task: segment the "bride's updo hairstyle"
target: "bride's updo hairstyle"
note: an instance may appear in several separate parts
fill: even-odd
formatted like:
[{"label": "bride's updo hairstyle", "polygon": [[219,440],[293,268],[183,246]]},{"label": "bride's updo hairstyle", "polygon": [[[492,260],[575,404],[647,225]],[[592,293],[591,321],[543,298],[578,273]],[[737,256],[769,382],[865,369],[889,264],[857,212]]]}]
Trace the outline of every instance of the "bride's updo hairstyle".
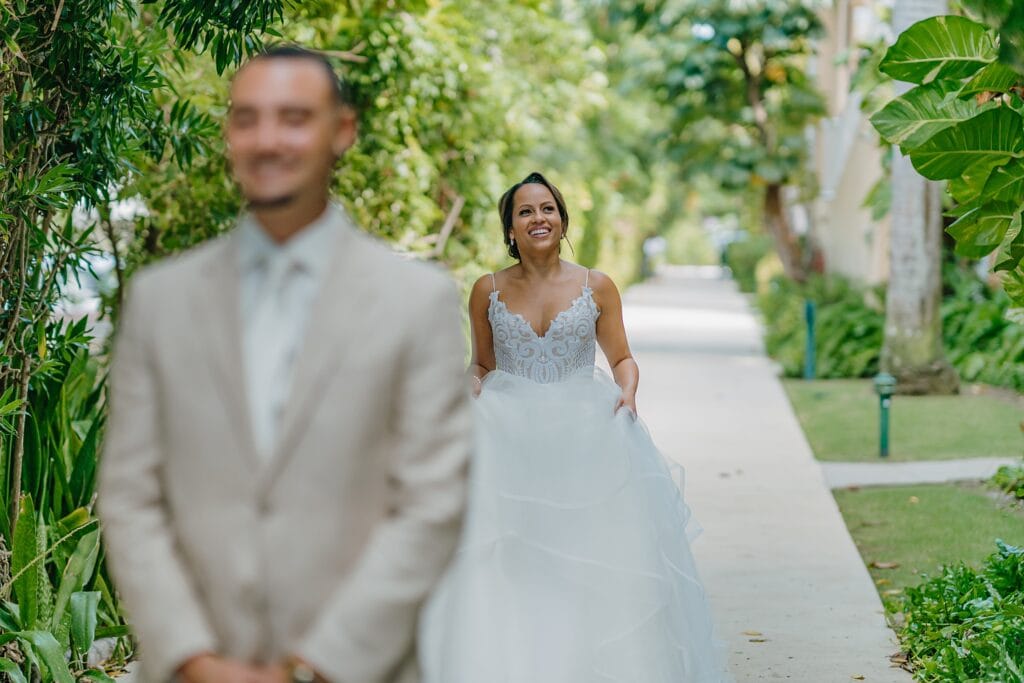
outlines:
[{"label": "bride's updo hairstyle", "polygon": [[520,256],[518,248],[511,240],[509,234],[513,225],[514,203],[514,194],[523,186],[529,184],[540,184],[546,187],[553,196],[561,218],[563,235],[569,226],[569,216],[564,198],[556,186],[549,182],[540,172],[533,172],[521,181],[515,184],[503,194],[499,201],[498,208],[502,225],[503,239],[510,256],[518,260]]}]

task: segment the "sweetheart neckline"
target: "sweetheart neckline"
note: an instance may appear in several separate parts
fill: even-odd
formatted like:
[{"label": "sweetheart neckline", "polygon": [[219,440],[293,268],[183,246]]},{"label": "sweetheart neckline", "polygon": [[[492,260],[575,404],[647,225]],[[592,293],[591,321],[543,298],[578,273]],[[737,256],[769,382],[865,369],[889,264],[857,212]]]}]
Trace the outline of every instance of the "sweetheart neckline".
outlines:
[{"label": "sweetheart neckline", "polygon": [[496,289],[491,291],[494,303],[500,304],[509,315],[521,321],[537,340],[545,340],[562,316],[573,310],[579,301],[589,296],[592,298],[592,289],[588,286],[584,286],[581,294],[574,298],[565,309],[561,310],[553,317],[544,334],[538,334],[531,324],[522,314],[513,311],[508,307],[506,303],[499,298],[500,290]]}]

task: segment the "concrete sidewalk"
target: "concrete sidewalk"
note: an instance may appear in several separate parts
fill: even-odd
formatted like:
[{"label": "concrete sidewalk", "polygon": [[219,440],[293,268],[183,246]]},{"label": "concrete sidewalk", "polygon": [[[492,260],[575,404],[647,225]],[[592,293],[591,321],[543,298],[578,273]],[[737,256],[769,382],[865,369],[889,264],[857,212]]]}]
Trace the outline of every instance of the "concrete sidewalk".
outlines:
[{"label": "concrete sidewalk", "polygon": [[1003,466],[1021,464],[1021,458],[974,458],[958,460],[901,462],[829,462],[821,463],[826,479],[832,489],[851,487],[926,484],[985,480],[990,478]]},{"label": "concrete sidewalk", "polygon": [[787,680],[805,683],[838,683],[854,680],[890,683],[911,681],[910,675],[890,665],[889,655],[899,650],[871,579],[845,527],[818,463],[814,460],[782,388],[762,350],[759,328],[744,299],[717,269],[668,268],[654,280],[630,289],[625,296],[626,327],[642,373],[638,408],[663,451],[687,469],[686,496],[705,532],[693,546],[714,607],[720,635],[728,644],[732,672],[738,682]]}]

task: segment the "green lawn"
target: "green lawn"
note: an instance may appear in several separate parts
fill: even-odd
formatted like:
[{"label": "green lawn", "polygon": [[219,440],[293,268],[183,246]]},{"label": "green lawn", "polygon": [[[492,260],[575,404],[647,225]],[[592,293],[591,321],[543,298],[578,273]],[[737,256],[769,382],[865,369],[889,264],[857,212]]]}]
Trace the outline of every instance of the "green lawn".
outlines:
[{"label": "green lawn", "polygon": [[[883,599],[896,598],[904,587],[920,584],[923,574],[936,575],[939,565],[963,562],[976,566],[995,550],[995,539],[1000,538],[1014,545],[1024,545],[1024,511],[997,498],[990,489],[978,484],[965,485],[945,484],[871,488],[834,491],[835,496],[851,533]],[[871,567],[873,563],[896,563],[894,568]]]},{"label": "green lawn", "polygon": [[[1015,457],[1024,453],[1024,437],[1019,426],[1024,415],[1024,402],[999,395],[978,395],[965,394],[957,396],[894,396],[891,415],[890,461],[929,460],[998,456]],[[816,381],[786,380],[784,385],[816,457],[824,461],[878,461],[878,436],[879,404],[870,380],[824,380]]]}]

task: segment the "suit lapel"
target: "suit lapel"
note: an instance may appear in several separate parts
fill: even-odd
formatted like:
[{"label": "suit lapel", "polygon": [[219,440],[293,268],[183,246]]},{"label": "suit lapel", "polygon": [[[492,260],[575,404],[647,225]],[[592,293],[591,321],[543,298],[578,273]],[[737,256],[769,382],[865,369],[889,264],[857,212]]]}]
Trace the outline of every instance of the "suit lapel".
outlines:
[{"label": "suit lapel", "polygon": [[234,430],[238,436],[239,449],[254,467],[260,463],[252,432],[244,369],[240,299],[239,232],[237,228],[211,246],[193,292],[193,305],[196,312],[197,332],[207,353],[203,354],[207,360]]},{"label": "suit lapel", "polygon": [[361,306],[366,306],[370,296],[366,259],[359,257],[364,247],[363,240],[345,216],[339,212],[337,223],[338,234],[332,259],[314,301],[297,360],[293,369],[289,394],[278,430],[278,440],[271,460],[264,471],[263,488],[269,486],[296,449],[317,401],[321,397],[345,355],[351,352],[352,337]]}]

